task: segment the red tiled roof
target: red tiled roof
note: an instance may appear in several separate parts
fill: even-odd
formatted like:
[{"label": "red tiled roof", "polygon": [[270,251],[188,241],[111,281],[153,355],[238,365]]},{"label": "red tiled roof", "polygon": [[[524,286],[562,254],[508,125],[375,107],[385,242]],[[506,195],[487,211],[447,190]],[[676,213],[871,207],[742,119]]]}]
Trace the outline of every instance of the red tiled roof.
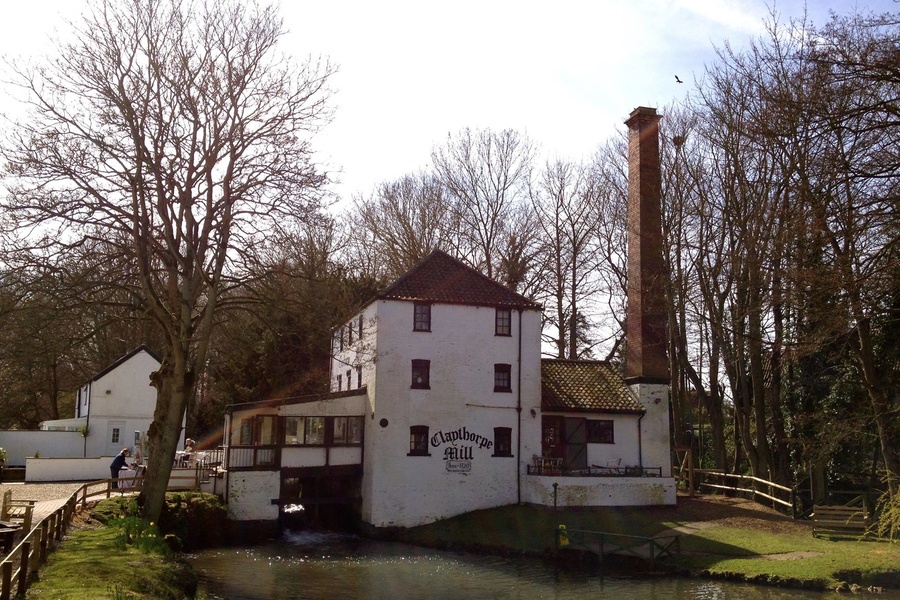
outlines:
[{"label": "red tiled roof", "polygon": [[380,299],[385,299],[485,306],[499,306],[530,309],[541,309],[540,304],[536,303],[496,282],[460,261],[439,250],[434,250],[428,256],[390,285],[375,296]]},{"label": "red tiled roof", "polygon": [[542,359],[541,371],[542,391],[541,407],[543,411],[562,411],[640,413],[646,412],[628,389],[618,368],[609,362],[601,361]]}]

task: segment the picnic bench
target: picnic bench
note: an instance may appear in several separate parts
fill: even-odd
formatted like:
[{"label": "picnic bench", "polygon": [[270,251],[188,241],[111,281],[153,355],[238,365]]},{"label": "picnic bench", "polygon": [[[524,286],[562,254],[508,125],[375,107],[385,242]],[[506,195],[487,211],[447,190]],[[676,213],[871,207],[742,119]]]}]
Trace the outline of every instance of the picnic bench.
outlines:
[{"label": "picnic bench", "polygon": [[813,521],[813,534],[816,538],[820,535],[842,535],[859,537],[865,535],[870,525],[870,518],[867,510],[862,507],[841,505],[843,506],[815,505],[812,513]]},{"label": "picnic bench", "polygon": [[8,490],[3,493],[2,507],[0,510],[0,521],[8,523],[13,522],[20,522],[24,531],[30,531],[31,527],[34,508],[36,501],[32,500],[12,500],[12,490]]}]

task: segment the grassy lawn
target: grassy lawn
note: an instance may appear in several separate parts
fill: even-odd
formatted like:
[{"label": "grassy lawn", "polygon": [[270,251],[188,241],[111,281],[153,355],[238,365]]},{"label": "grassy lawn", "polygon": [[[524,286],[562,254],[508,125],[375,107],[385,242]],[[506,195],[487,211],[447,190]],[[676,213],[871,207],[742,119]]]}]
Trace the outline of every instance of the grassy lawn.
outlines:
[{"label": "grassy lawn", "polygon": [[49,554],[48,562],[38,571],[38,580],[28,589],[27,598],[63,600],[132,599],[144,598],[181,600],[190,597],[187,592],[195,578],[189,567],[183,563],[155,552],[148,552],[132,545],[121,543],[121,530],[115,527],[94,527],[70,530],[63,544]]},{"label": "grassy lawn", "polygon": [[703,525],[680,539],[681,554],[671,565],[677,569],[717,576],[741,577],[751,581],[798,585],[816,588],[832,587],[841,582],[900,588],[900,544],[878,541],[813,538],[810,523],[795,521],[772,510],[746,500],[716,498],[680,499],[677,507],[629,507],[581,509],[560,509],[526,506],[511,506],[479,511],[404,532],[401,539],[426,545],[465,549],[482,549],[539,554],[555,550],[555,529],[562,523],[569,530],[580,529],[651,537],[688,523]]}]

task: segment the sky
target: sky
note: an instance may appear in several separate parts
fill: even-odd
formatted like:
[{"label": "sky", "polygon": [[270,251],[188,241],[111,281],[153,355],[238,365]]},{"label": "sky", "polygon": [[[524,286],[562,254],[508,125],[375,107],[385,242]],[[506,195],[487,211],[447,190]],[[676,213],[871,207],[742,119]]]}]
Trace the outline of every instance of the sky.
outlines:
[{"label": "sky", "polygon": [[[516,0],[440,1],[284,0],[280,5],[286,31],[279,50],[298,58],[325,56],[339,69],[332,79],[334,118],[313,140],[319,162],[341,182],[332,189],[343,199],[370,194],[377,184],[421,170],[429,164],[432,149],[463,128],[516,129],[537,143],[544,159],[583,160],[624,127],[623,123],[635,106],[663,107],[685,99],[726,41],[736,50],[762,35],[773,10],[782,22],[807,16],[814,24],[825,24],[831,11],[845,15],[857,6],[864,11],[900,12],[898,0],[715,0]],[[67,30],[66,20],[78,19],[85,0],[0,0],[0,55],[36,58],[52,50],[53,40]],[[0,92],[0,110],[9,113],[8,100]]]}]

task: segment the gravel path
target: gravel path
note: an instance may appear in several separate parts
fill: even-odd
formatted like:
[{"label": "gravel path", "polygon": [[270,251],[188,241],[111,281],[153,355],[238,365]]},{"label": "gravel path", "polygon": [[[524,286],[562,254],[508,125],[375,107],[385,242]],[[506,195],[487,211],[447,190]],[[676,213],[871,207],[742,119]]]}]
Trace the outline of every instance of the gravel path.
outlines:
[{"label": "gravel path", "polygon": [[65,499],[69,497],[73,492],[83,485],[83,483],[0,483],[0,498],[8,489],[12,490],[12,498],[15,500],[34,500],[40,502],[52,500]]}]

